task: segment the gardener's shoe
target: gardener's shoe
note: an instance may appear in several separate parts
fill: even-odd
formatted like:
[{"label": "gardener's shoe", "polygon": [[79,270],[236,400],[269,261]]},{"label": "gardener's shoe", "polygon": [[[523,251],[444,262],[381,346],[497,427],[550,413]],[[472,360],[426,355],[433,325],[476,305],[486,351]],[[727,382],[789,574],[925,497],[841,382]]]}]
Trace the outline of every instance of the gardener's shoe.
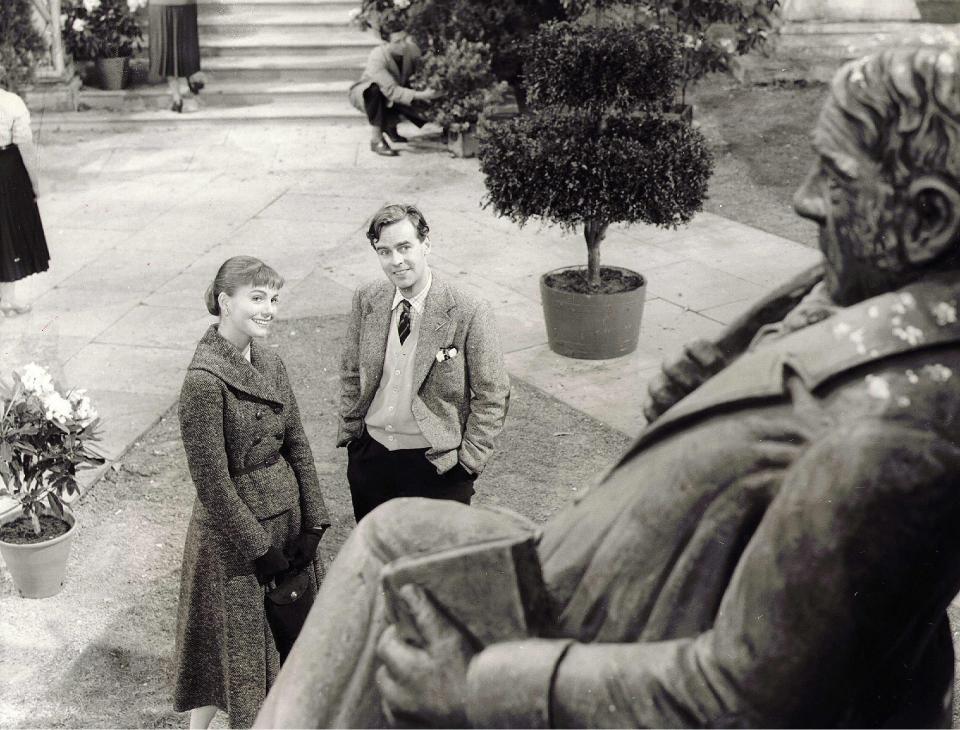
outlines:
[{"label": "gardener's shoe", "polygon": [[370,149],[376,154],[381,156],[392,157],[399,156],[399,153],[395,150],[389,147],[384,141],[376,142],[370,141]]},{"label": "gardener's shoe", "polygon": [[399,134],[395,127],[390,129],[386,129],[384,133],[389,139],[391,142],[398,143],[407,143],[409,140],[405,137]]}]

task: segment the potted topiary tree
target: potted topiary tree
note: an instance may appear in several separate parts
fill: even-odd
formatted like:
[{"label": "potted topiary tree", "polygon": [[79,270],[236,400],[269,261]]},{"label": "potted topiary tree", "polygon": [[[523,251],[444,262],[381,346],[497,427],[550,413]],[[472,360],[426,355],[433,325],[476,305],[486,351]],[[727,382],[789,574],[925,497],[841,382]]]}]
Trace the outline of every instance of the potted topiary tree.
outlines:
[{"label": "potted topiary tree", "polygon": [[668,112],[680,77],[681,61],[677,38],[666,30],[623,27],[585,27],[568,21],[545,24],[526,48],[526,74],[531,114],[504,121],[487,122],[481,127],[480,162],[488,193],[486,205],[521,225],[535,217],[572,229],[582,227],[587,247],[587,266],[573,266],[546,273],[541,277],[541,294],[550,347],[561,355],[595,360],[625,355],[637,347],[646,283],[641,273],[600,264],[600,246],[610,224],[642,222],[670,228],[689,221],[702,206],[713,164],[703,136],[685,120]]},{"label": "potted topiary tree", "polygon": [[427,57],[415,80],[417,87],[437,89],[439,97],[433,101],[425,112],[427,117],[447,131],[448,148],[456,157],[475,157],[477,149],[476,131],[478,120],[485,110],[502,101],[507,87],[506,82],[497,82],[490,67],[489,49],[486,44],[461,40],[448,43],[443,51]]},{"label": "potted topiary tree", "polygon": [[92,60],[95,64],[101,87],[107,90],[120,90],[126,85],[129,74],[129,61],[135,50],[141,48],[142,32],[134,13],[146,4],[147,0],[65,0],[61,17],[65,49],[76,61]]},{"label": "potted topiary tree", "polygon": [[83,391],[74,390],[61,394],[44,368],[31,363],[13,374],[11,382],[0,382],[0,497],[12,498],[18,506],[0,525],[0,551],[21,596],[38,598],[55,595],[62,587],[71,544],[76,532],[76,519],[64,500],[78,491],[76,476],[78,468],[101,465],[104,459],[89,447],[97,438],[98,414]]}]

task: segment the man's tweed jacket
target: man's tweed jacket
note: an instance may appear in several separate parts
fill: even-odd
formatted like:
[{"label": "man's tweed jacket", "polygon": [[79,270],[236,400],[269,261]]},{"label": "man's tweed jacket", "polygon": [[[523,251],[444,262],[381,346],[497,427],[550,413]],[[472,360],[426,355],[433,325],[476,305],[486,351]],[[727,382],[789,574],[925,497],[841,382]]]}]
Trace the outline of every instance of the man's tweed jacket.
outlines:
[{"label": "man's tweed jacket", "polygon": [[[509,401],[510,385],[493,316],[488,303],[472,298],[446,282],[434,271],[431,288],[426,299],[415,358],[413,414],[424,436],[431,446],[426,455],[441,474],[460,463],[476,474],[482,472],[504,423]],[[381,379],[395,288],[387,279],[362,285],[355,293],[341,364],[340,426],[337,446],[343,446],[362,432],[367,411],[375,395]],[[455,347],[457,356],[437,362],[437,352]]]},{"label": "man's tweed jacket", "polygon": [[[251,563],[272,545],[282,550],[306,526],[315,528],[330,522],[321,492],[311,452],[285,368],[277,355],[253,341],[250,362],[212,326],[200,341],[182,386],[179,412],[184,448],[197,494],[186,536],[177,623],[175,708],[179,711],[212,704],[229,711],[231,728],[249,727],[279,667],[279,659],[264,617],[264,589],[258,585]],[[244,468],[263,463],[267,456],[278,453],[283,456],[275,464],[236,476]],[[312,575],[316,589],[322,577],[322,566],[315,560]]]},{"label": "man's tweed jacket", "polygon": [[361,112],[365,112],[364,93],[371,84],[376,83],[388,101],[389,106],[397,103],[408,106],[414,102],[414,91],[407,86],[421,57],[420,49],[411,40],[404,44],[402,61],[399,65],[394,59],[386,44],[381,44],[370,51],[365,67],[360,79],[351,86],[348,93],[351,104]]}]

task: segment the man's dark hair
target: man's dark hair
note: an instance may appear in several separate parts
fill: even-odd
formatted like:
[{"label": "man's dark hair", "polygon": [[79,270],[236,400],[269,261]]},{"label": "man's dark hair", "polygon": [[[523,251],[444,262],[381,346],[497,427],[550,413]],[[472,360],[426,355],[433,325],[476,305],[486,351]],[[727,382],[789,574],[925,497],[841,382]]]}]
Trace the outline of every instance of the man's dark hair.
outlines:
[{"label": "man's dark hair", "polygon": [[416,206],[409,204],[390,204],[381,208],[372,218],[366,234],[371,246],[375,247],[380,238],[383,227],[408,219],[415,227],[418,237],[421,242],[426,238],[430,229],[421,212]]},{"label": "man's dark hair", "polygon": [[399,18],[392,18],[388,17],[382,21],[379,27],[379,34],[382,40],[388,41],[390,34],[406,30],[405,24],[403,20]]}]

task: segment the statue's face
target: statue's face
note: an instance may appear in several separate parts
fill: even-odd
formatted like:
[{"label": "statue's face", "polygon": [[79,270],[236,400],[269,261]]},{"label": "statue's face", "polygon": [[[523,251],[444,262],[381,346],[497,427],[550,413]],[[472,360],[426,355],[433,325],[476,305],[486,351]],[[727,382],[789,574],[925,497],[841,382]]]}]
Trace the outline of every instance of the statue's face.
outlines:
[{"label": "statue's face", "polygon": [[818,159],[793,199],[798,214],[818,224],[820,247],[826,259],[826,283],[833,299],[839,304],[848,305],[897,287],[901,267],[898,255],[897,211],[900,206],[893,188],[884,180],[877,164],[866,156],[852,128],[831,97],[824,107],[814,137]]}]

